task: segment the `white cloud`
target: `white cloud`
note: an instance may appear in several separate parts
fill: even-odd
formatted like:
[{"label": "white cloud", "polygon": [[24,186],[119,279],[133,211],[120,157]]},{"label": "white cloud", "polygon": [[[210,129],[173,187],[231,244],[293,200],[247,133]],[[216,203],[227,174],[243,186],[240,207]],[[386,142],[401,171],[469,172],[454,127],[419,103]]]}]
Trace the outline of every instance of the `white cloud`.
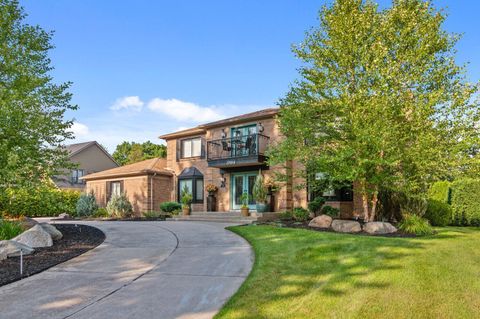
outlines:
[{"label": "white cloud", "polygon": [[141,111],[142,107],[143,107],[144,103],[139,97],[140,96],[124,96],[126,97],[118,98],[110,108],[112,110],[130,109],[136,111]]},{"label": "white cloud", "polygon": [[78,122],[74,122],[72,126],[70,127],[70,131],[74,133],[75,137],[80,137],[85,136],[89,134],[89,129],[87,125]]},{"label": "white cloud", "polygon": [[161,113],[166,115],[179,121],[204,122],[215,121],[226,117],[218,111],[216,107],[204,107],[194,103],[182,101],[177,99],[166,99],[154,98],[147,105],[149,109],[155,112]]}]

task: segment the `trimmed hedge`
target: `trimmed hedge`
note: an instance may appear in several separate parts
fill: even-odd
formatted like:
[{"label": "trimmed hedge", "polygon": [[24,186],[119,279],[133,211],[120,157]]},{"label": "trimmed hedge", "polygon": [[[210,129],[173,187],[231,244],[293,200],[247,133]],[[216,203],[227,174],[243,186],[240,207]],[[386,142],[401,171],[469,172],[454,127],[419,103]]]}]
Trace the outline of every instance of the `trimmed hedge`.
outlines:
[{"label": "trimmed hedge", "polygon": [[446,226],[452,223],[453,219],[453,211],[450,205],[444,202],[432,199],[429,199],[428,202],[427,210],[424,216],[430,223],[431,225],[436,226]]},{"label": "trimmed hedge", "polygon": [[449,204],[451,203],[451,183],[448,181],[438,181],[438,182],[433,183],[428,192],[428,196],[430,199]]},{"label": "trimmed hedge", "polygon": [[0,214],[15,217],[23,216],[32,217],[55,217],[62,213],[67,213],[74,216],[76,212],[76,204],[80,196],[80,192],[71,190],[61,190],[51,187],[44,186],[33,189],[8,189],[0,191]]},{"label": "trimmed hedge", "polygon": [[469,225],[480,226],[480,180],[467,178],[469,179],[462,179],[452,182],[451,187],[451,204],[453,211],[453,224],[464,226]]},{"label": "trimmed hedge", "polygon": [[171,213],[177,210],[181,210],[182,208],[181,204],[180,204],[176,202],[164,202],[160,204],[160,208],[162,212]]}]

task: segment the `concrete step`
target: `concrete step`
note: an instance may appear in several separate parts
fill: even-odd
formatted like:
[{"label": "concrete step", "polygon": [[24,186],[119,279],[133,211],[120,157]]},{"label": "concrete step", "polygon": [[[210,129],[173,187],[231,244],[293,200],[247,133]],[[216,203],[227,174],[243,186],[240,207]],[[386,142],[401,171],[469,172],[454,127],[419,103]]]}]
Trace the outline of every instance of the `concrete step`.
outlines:
[{"label": "concrete step", "polygon": [[257,220],[257,218],[253,217],[231,216],[199,216],[192,215],[188,216],[178,216],[170,218],[167,218],[167,220],[174,221],[198,221],[213,222],[236,223],[245,224],[249,224]]},{"label": "concrete step", "polygon": [[231,212],[192,212],[191,211],[190,216],[212,216],[217,217],[215,216],[224,217],[242,217],[241,212],[237,212],[233,211]]}]

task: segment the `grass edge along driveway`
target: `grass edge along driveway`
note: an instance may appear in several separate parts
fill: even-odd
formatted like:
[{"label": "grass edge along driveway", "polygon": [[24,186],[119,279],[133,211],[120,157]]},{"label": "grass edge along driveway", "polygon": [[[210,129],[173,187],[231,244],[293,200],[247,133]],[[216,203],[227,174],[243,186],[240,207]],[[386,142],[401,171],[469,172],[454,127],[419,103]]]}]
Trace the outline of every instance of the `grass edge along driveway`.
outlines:
[{"label": "grass edge along driveway", "polygon": [[472,318],[480,316],[480,228],[456,227],[437,228],[438,235],[420,238],[394,238],[372,237],[263,226],[237,226],[227,228],[248,240],[255,250],[255,265],[248,278],[237,292],[224,306],[215,318]]}]

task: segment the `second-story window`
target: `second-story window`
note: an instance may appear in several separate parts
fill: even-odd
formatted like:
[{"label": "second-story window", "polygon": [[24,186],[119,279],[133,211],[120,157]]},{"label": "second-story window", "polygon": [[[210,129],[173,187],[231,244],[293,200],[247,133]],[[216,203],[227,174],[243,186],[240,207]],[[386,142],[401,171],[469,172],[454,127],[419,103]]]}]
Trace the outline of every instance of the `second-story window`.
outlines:
[{"label": "second-story window", "polygon": [[82,169],[74,169],[73,171],[72,169],[71,180],[72,184],[82,184],[85,182],[81,179],[80,178],[84,176],[84,170]]},{"label": "second-story window", "polygon": [[202,148],[201,143],[201,139],[199,136],[198,138],[186,139],[182,140],[181,143],[181,158],[200,157],[201,155]]}]

